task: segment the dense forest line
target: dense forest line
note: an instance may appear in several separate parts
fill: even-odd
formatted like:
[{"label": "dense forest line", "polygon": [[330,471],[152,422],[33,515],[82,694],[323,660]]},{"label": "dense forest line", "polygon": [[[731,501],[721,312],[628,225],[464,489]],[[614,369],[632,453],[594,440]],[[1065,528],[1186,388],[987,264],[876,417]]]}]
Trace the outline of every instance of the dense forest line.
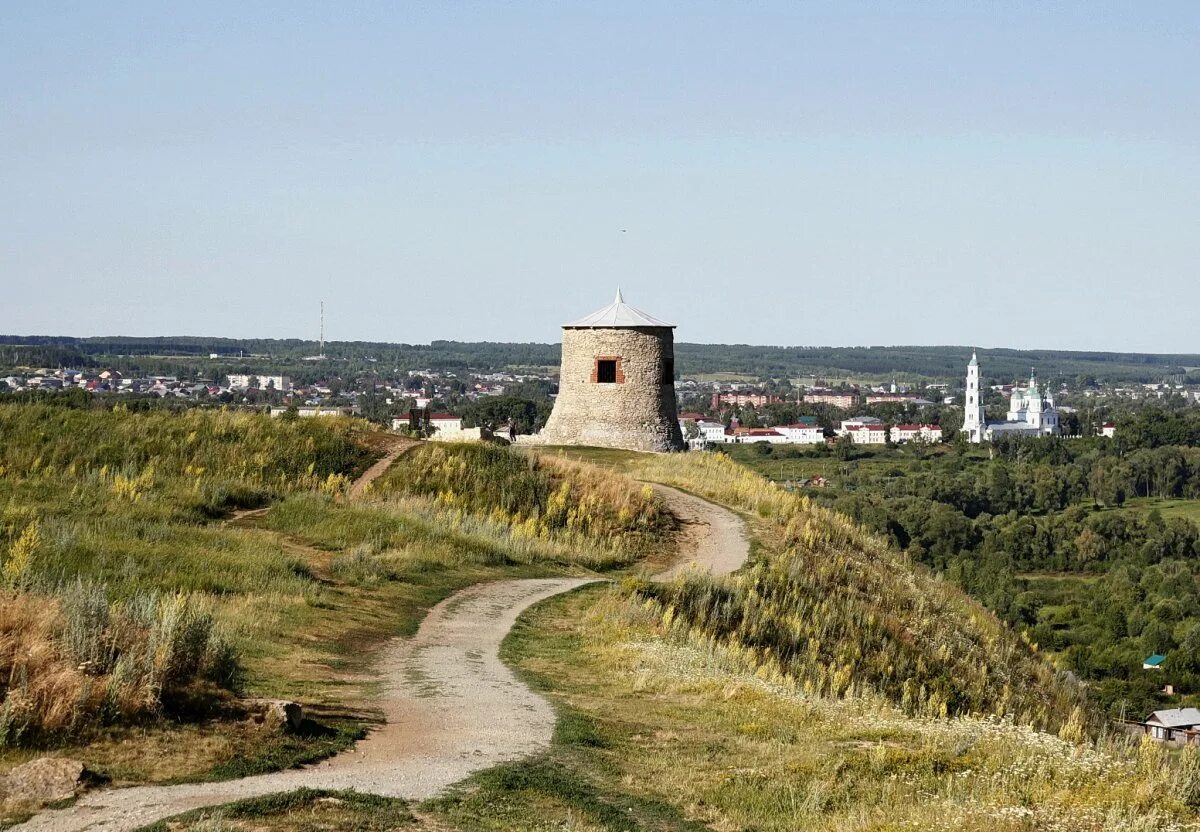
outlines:
[{"label": "dense forest line", "polygon": [[[266,368],[292,368],[299,378],[321,369],[303,360],[317,353],[317,343],[298,339],[232,339],[182,336],[136,337],[0,336],[0,367],[30,366],[83,367],[123,364],[147,373],[187,375],[210,373],[214,363],[208,355],[216,353],[222,366],[234,372]],[[714,344],[676,343],[676,364],[680,376],[733,373],[763,378],[813,378],[834,382],[840,379],[897,375],[903,378],[957,379],[962,374],[971,346],[792,347]],[[350,370],[369,368],[497,371],[518,368],[558,367],[560,352],[558,344],[437,341],[428,344],[328,341],[323,352],[331,361],[348,363]],[[1181,376],[1200,367],[1200,355],[996,349],[983,352],[987,377],[998,379],[1022,378],[1035,365],[1042,377],[1090,377],[1112,381],[1158,381],[1167,376]]]}]

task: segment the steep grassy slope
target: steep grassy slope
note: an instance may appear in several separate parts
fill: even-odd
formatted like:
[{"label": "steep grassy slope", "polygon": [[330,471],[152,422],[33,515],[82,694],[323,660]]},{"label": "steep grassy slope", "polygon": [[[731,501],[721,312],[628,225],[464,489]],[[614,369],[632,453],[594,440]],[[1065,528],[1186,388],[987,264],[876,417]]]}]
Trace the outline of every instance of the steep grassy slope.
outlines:
[{"label": "steep grassy slope", "polygon": [[913,829],[987,831],[1196,829],[1200,798],[1200,753],[1169,754],[1156,744],[1098,735],[1078,689],[1054,673],[1036,652],[954,588],[942,584],[845,520],[776,489],[722,457],[623,457],[606,454],[603,460],[745,510],[757,544],[752,562],[742,573],[724,579],[686,578],[666,586],[631,582],[618,589],[591,588],[546,603],[527,615],[508,644],[507,657],[560,705],[562,720],[556,744],[546,756],[492,770],[425,808],[437,818],[431,828],[470,831],[562,827],[593,830],[827,830],[837,832]]},{"label": "steep grassy slope", "polygon": [[915,715],[944,716],[976,713],[1015,717],[1021,723],[1057,730],[1069,720],[1087,721],[1081,689],[1057,674],[1031,647],[961,591],[937,579],[843,517],[783,491],[720,455],[690,455],[646,460],[642,473],[740,508],[758,517],[760,555],[741,574],[723,579],[696,577],[669,585],[638,587],[639,596],[670,630],[707,638],[742,657],[748,669],[817,695],[846,696],[878,695]]},{"label": "steep grassy slope", "polygon": [[912,717],[876,697],[834,697],[807,694],[749,669],[738,651],[701,637],[684,638],[654,614],[631,606],[625,593],[596,587],[547,602],[526,615],[506,646],[506,657],[559,705],[561,719],[555,744],[545,756],[488,770],[448,795],[422,807],[420,829],[465,832],[538,829],[794,832],[896,832],[909,829],[945,832],[1143,832],[1200,828],[1194,808],[1200,804],[1200,754],[1171,755],[1155,744],[1091,743],[1067,739],[996,717]]}]

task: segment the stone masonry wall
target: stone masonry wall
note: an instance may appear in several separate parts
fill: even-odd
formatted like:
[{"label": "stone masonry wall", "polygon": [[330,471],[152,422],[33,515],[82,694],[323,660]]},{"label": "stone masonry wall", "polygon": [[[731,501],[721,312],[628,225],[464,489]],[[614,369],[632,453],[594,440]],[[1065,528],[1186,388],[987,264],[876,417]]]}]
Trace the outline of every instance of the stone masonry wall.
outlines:
[{"label": "stone masonry wall", "polygon": [[[664,327],[627,328],[564,329],[559,392],[551,415],[541,435],[544,443],[609,447],[646,451],[675,451],[685,447],[678,423],[676,398],[673,382],[673,331]],[[619,383],[593,383],[597,358],[619,358]]]}]

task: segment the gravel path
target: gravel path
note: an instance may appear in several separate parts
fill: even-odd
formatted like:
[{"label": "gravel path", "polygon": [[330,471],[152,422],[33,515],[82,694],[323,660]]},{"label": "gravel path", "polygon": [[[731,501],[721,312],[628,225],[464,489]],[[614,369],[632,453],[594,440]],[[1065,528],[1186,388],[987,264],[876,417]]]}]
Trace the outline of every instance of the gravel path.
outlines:
[{"label": "gravel path", "polygon": [[[431,609],[413,639],[396,639],[388,648],[380,669],[389,684],[381,703],[387,722],[350,750],[311,767],[217,783],[135,787],[86,793],[71,807],[43,812],[15,829],[53,832],[129,830],[189,810],[299,788],[345,789],[417,800],[427,798],[481,769],[535,753],[549,746],[555,719],[551,706],[517,679],[498,658],[499,645],[523,610],[540,601],[591,582],[587,579],[524,579],[478,584],[458,592]],[[749,550],[739,518],[724,509],[676,490],[655,487],[685,524],[684,550],[691,556],[657,577],[664,580],[685,569],[708,569],[721,575],[739,567]]]}]

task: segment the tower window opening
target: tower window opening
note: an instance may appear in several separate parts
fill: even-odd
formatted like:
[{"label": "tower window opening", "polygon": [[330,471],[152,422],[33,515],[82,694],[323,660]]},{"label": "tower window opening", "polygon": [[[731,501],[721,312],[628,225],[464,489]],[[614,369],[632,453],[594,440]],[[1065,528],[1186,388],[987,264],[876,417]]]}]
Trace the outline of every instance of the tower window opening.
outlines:
[{"label": "tower window opening", "polygon": [[618,383],[619,379],[619,359],[615,358],[597,358],[596,362],[593,380],[597,383],[608,384]]}]

